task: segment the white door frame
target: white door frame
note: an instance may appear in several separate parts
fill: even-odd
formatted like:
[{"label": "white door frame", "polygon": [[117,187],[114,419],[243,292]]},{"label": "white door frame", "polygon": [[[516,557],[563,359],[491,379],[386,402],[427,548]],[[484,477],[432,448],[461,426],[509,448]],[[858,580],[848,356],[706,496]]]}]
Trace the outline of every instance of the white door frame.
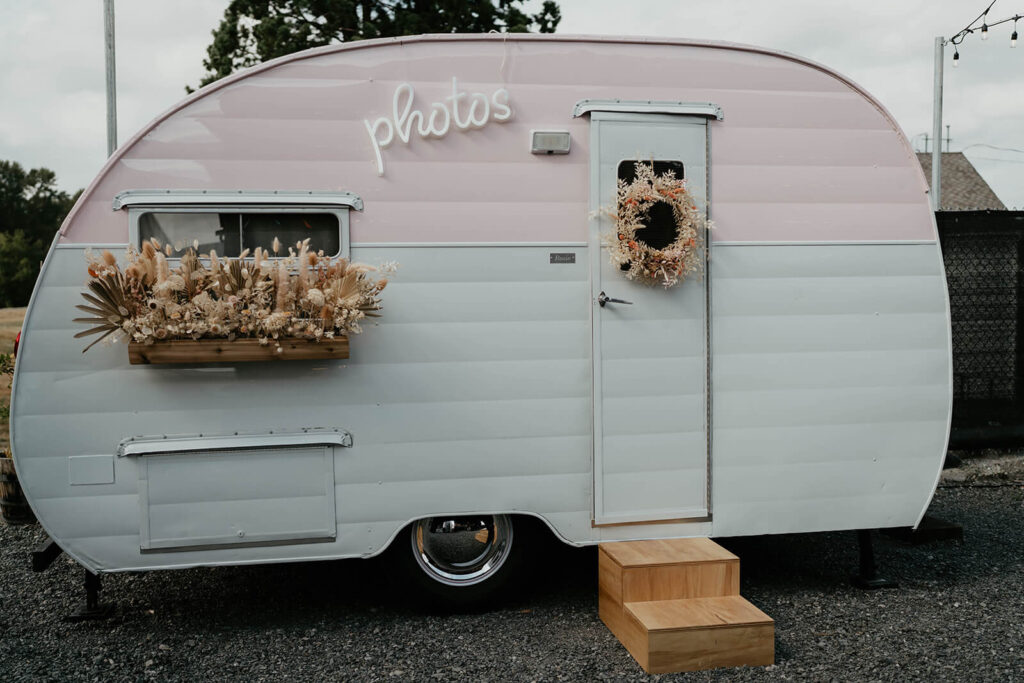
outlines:
[{"label": "white door frame", "polygon": [[[699,305],[703,307],[704,405],[704,481],[702,505],[683,504],[672,510],[641,510],[624,514],[620,512],[606,513],[604,502],[604,415],[601,308],[597,302],[597,295],[608,282],[602,283],[602,265],[607,256],[601,245],[600,234],[608,223],[595,218],[591,223],[589,239],[591,277],[593,348],[593,473],[594,497],[593,522],[595,526],[613,524],[674,521],[709,521],[711,514],[711,476],[710,305],[710,283],[707,275],[708,237],[705,232],[704,271],[700,284],[705,295]],[[700,125],[703,133],[703,186],[695,189],[707,215],[708,179],[708,135],[706,119],[690,116],[628,112],[593,111],[591,115],[590,150],[590,210],[596,212],[614,198],[602,196],[600,130],[604,122],[679,124],[681,136]],[[688,282],[678,286],[698,284]],[[616,296],[615,292],[608,292],[609,296]]]}]

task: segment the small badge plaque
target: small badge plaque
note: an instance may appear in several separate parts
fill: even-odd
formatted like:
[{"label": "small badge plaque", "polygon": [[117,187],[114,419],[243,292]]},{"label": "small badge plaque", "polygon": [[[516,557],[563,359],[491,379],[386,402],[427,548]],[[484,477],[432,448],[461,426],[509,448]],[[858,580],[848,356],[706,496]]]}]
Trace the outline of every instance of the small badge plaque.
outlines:
[{"label": "small badge plaque", "polygon": [[575,264],[576,260],[576,254],[571,252],[567,253],[550,253],[550,264]]}]

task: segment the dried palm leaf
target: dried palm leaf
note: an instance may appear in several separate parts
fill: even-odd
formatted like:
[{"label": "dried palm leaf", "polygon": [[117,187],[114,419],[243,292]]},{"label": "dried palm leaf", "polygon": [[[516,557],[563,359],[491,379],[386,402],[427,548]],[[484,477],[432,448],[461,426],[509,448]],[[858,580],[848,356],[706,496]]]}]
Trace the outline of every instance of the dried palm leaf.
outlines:
[{"label": "dried palm leaf", "polygon": [[240,258],[230,260],[226,271],[226,280],[230,287],[230,293],[236,293],[245,287],[242,269],[242,263]]},{"label": "dried palm leaf", "polygon": [[75,318],[74,322],[93,326],[76,334],[75,339],[102,333],[100,337],[83,349],[83,353],[100,341],[121,330],[121,324],[130,317],[129,303],[126,299],[124,288],[125,282],[123,275],[119,270],[115,272],[89,281],[88,287],[91,293],[83,292],[82,297],[93,306],[78,305],[75,307],[94,316],[87,318]]},{"label": "dried palm leaf", "polygon": [[338,294],[339,299],[346,299],[353,295],[358,293],[358,282],[360,275],[359,271],[349,270],[342,278]]},{"label": "dried palm leaf", "polygon": [[190,248],[186,252],[182,257],[180,262],[179,269],[185,285],[185,292],[189,300],[193,298],[204,288],[204,284],[206,269],[199,260],[194,250]]},{"label": "dried palm leaf", "polygon": [[76,305],[75,307],[80,310],[84,312],[99,316],[103,316],[105,312],[101,309],[97,308],[83,305]]}]

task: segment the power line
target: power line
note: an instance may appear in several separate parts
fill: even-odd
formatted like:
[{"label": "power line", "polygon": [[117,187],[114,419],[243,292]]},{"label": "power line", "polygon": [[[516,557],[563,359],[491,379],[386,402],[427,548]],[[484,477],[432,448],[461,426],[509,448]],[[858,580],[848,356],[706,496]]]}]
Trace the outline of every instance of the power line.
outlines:
[{"label": "power line", "polygon": [[971,160],[974,161],[985,161],[1000,162],[1016,164],[1024,164],[1024,160],[1008,159],[1004,159],[988,157],[972,157]]},{"label": "power line", "polygon": [[961,151],[967,150],[972,147],[982,147],[995,150],[1012,152],[1024,154],[1024,149],[997,146],[985,143],[973,143],[962,148]]}]

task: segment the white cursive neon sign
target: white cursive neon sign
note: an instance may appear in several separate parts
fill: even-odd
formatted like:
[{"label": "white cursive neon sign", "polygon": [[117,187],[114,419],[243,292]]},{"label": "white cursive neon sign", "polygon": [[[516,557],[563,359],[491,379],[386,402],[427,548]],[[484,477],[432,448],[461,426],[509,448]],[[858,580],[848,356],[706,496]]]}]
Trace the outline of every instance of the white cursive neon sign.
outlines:
[{"label": "white cursive neon sign", "polygon": [[469,93],[458,90],[457,79],[452,77],[452,93],[442,101],[431,103],[425,112],[413,109],[414,89],[410,83],[401,83],[394,91],[392,116],[379,118],[371,123],[369,119],[363,120],[375,152],[378,175],[384,175],[384,166],[382,152],[398,139],[404,144],[408,144],[414,132],[423,138],[442,138],[453,128],[462,131],[482,128],[490,121],[501,123],[512,118],[512,110],[509,105],[509,92],[503,88],[496,89],[490,96],[480,92]]}]

